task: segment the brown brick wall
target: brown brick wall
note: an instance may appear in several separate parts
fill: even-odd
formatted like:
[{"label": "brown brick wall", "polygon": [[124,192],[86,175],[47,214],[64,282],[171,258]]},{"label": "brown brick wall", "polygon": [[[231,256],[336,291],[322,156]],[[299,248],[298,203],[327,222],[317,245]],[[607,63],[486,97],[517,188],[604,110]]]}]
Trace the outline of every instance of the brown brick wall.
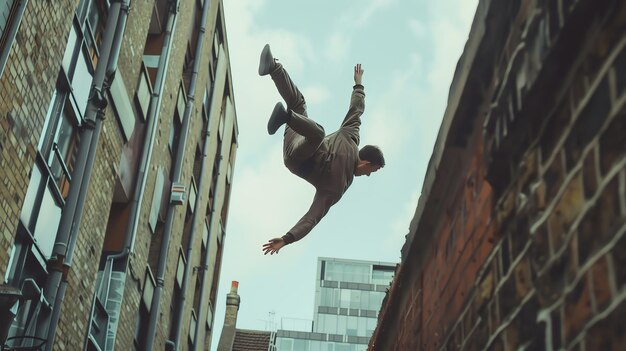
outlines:
[{"label": "brown brick wall", "polygon": [[[5,275],[19,220],[20,213],[37,151],[37,147],[51,98],[75,9],[79,1],[60,0],[56,1],[30,0],[0,81],[0,180],[0,275]],[[96,285],[96,277],[111,208],[120,160],[126,146],[113,107],[108,107],[103,124],[71,269],[68,276],[68,287],[56,335],[55,350],[81,350],[87,330],[90,310]],[[158,165],[170,169],[171,157],[168,147],[169,132],[176,104],[190,28],[192,7],[199,1],[193,0],[181,0],[161,108],[157,133],[148,176],[134,252],[131,253],[119,323],[117,330],[116,349],[132,350],[136,321],[151,240],[155,237],[147,226]],[[132,104],[134,99],[142,63],[145,44],[154,1],[133,1],[120,54],[118,71],[123,77]],[[201,137],[203,96],[209,79],[208,60],[211,56],[214,28],[221,2],[211,1],[189,132],[181,181],[189,186],[193,169],[195,152]],[[177,207],[173,227],[155,345],[155,349],[163,349],[169,334],[169,319],[172,291],[184,223],[186,204]],[[189,322],[195,287],[195,274],[190,274],[190,286],[186,300],[181,338],[181,348],[186,349]],[[206,185],[203,192],[196,195],[201,198],[200,213],[205,213],[214,156],[216,152],[217,140],[211,140]],[[217,136],[220,106],[216,104],[213,118],[210,123],[211,135]],[[225,135],[225,150],[230,149],[228,132],[232,134],[237,120],[231,120]],[[199,266],[200,254],[198,249],[188,261],[190,267]],[[195,246],[199,248],[202,238],[202,221],[199,220]],[[230,79],[220,87],[232,94]],[[137,119],[136,130],[146,127]],[[225,165],[230,156],[227,151],[224,155]],[[210,291],[211,279],[206,279],[208,285],[206,292]],[[164,203],[170,198],[168,191],[164,196]],[[199,323],[204,323],[205,316],[199,316]]]},{"label": "brown brick wall", "polygon": [[[491,46],[491,54],[499,58],[495,67],[483,70],[492,75],[484,94],[485,118],[478,118],[469,143],[460,151],[461,157],[473,159],[467,166],[459,164],[463,174],[446,185],[451,189],[440,198],[431,198],[424,212],[433,216],[420,221],[436,223],[434,234],[420,243],[419,231],[398,272],[382,308],[378,326],[370,345],[370,350],[514,350],[523,349],[622,350],[626,328],[621,321],[626,310],[626,285],[622,267],[626,262],[626,142],[626,30],[626,4],[619,1],[521,1],[500,33],[506,34],[501,46]],[[456,115],[457,120],[473,118],[469,115]],[[477,89],[469,84],[465,89]]]},{"label": "brown brick wall", "polygon": [[71,15],[77,2],[73,0],[62,0],[52,7],[45,1],[29,1],[24,13],[21,25],[11,49],[0,80],[0,166],[3,176],[0,182],[0,265],[0,276],[5,277],[10,252],[17,228],[17,223],[29,181],[29,175],[34,163],[37,145],[58,73],[58,66],[64,51],[71,21]]},{"label": "brown brick wall", "polygon": [[[135,252],[131,255],[125,292],[117,334],[116,348],[125,349],[132,349],[135,332],[135,324],[151,242],[158,241],[152,245],[157,251],[160,247],[160,238],[153,235],[148,226],[149,209],[152,204],[152,194],[156,177],[156,168],[161,166],[168,170],[173,167],[168,146],[169,132],[176,105],[179,86],[181,82],[184,58],[191,22],[191,9],[196,1],[181,1],[168,71],[167,82],[164,89],[156,140],[152,158],[151,172],[148,178],[139,228],[135,244]],[[207,58],[211,57],[213,37],[218,13],[218,2],[212,2],[206,24],[207,28],[204,39],[202,61],[197,80],[195,101],[186,146],[186,153],[181,179],[188,187],[192,176],[196,146],[200,142],[202,126],[201,112],[205,88],[209,79]],[[164,349],[165,342],[169,337],[169,322],[170,308],[185,215],[187,204],[176,207],[176,211],[169,248],[167,270],[161,301],[159,324],[155,341],[155,349]],[[186,307],[183,313],[181,339],[181,348],[186,349],[195,283],[195,274],[190,274],[190,285],[186,299]],[[206,179],[204,192],[196,195],[201,197],[201,205],[196,211],[205,212],[208,199],[208,185],[211,179]],[[208,152],[211,160],[207,161],[208,169],[206,173],[208,178],[212,173],[212,160],[218,143],[213,139]],[[196,240],[192,245],[199,248],[202,238],[202,222],[198,222]],[[200,255],[197,249],[187,265],[191,267],[199,266]],[[216,135],[219,119],[214,115],[209,124],[212,135]],[[203,316],[198,316],[198,323],[204,323]],[[219,106],[214,106],[215,114],[219,113]],[[225,161],[229,155],[224,154]]]}]

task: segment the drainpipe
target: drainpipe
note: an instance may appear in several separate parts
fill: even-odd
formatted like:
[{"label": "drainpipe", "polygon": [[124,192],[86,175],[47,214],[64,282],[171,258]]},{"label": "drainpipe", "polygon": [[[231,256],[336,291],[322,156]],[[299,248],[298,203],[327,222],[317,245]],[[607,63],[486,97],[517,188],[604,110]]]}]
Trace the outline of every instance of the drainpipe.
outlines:
[{"label": "drainpipe", "polygon": [[[149,351],[153,350],[154,343],[160,307],[160,300],[164,284],[164,279],[170,240],[176,204],[168,203],[168,209],[164,226],[164,229],[157,268],[156,281],[156,285],[152,300],[150,312],[150,319],[148,325],[148,329],[145,350]],[[174,165],[173,182],[178,182],[181,176],[182,166],[184,154],[184,149],[187,139],[189,124],[189,118],[185,118],[183,122]],[[170,21],[175,22],[180,0],[175,0],[175,8],[170,15],[168,22],[169,26]]]},{"label": "drainpipe", "polygon": [[[217,200],[217,191],[218,185],[216,184],[215,194],[211,208],[211,222],[209,226],[209,234],[206,251],[205,260],[201,263],[202,267],[207,267],[203,270],[202,285],[200,295],[200,304],[198,312],[198,320],[201,320],[201,316],[206,315],[205,308],[208,304],[204,297],[206,288],[209,282],[206,281],[210,259],[210,251],[212,239],[211,235],[214,227],[214,223],[219,215],[215,213],[215,208]],[[199,340],[200,327],[201,323],[197,323],[194,335],[192,350],[196,350],[198,346]],[[222,158],[220,149],[220,155],[216,166],[219,174]],[[208,137],[206,142],[208,145]]]},{"label": "drainpipe", "polygon": [[132,221],[127,229],[125,251],[128,253],[133,251],[135,238],[139,224],[141,206],[145,192],[149,168],[157,132],[159,115],[162,99],[170,58],[172,40],[171,39],[174,34],[180,0],[170,0],[171,4],[165,31],[163,44],[160,55],[155,80],[155,84],[151,98],[146,119],[148,123],[147,129],[149,134],[144,139],[144,143],[137,177],[140,181],[135,187],[129,219]]},{"label": "drainpipe", "polygon": [[[219,187],[219,181],[214,189],[215,193],[211,207],[212,211],[209,226],[209,235],[206,252],[207,252],[204,262],[201,262],[201,267],[209,267],[210,259],[210,252],[212,239],[212,233],[215,226],[214,222],[218,220],[219,216],[215,211],[218,197],[217,194]],[[202,281],[203,281],[200,293],[201,298],[198,313],[198,319],[200,320],[206,313],[205,308],[208,304],[204,297],[207,285],[206,279],[207,273],[207,269],[202,270]],[[227,64],[224,50],[220,50],[215,83],[221,82],[221,75],[226,75],[226,66]],[[196,350],[198,347],[201,323],[197,323],[194,337],[192,350]],[[216,91],[219,89],[213,89],[210,106],[216,106],[217,99],[221,99],[223,97],[218,95]],[[218,154],[217,166],[218,176],[221,172],[222,154],[222,150],[217,150]],[[207,139],[204,143],[208,143]]]},{"label": "drainpipe", "polygon": [[[201,196],[203,188],[206,169],[206,162],[209,140],[208,125],[204,136],[203,157],[201,167],[201,172],[198,181],[198,188],[194,206],[195,210],[191,220],[191,229],[188,248],[186,255],[188,263],[184,269],[181,298],[181,308],[174,312],[177,314],[174,317],[173,324],[176,328],[173,340],[175,346],[173,350],[178,350],[183,325],[182,321],[185,308],[186,295],[188,290],[190,269],[193,251],[193,245],[196,235],[196,223],[198,216]],[[196,43],[193,68],[188,91],[188,97],[183,116],[183,120],[188,120],[194,107],[198,70],[199,70],[202,53],[203,43],[210,3],[210,1],[204,1],[198,37]]]},{"label": "drainpipe", "polygon": [[[116,36],[121,9],[121,0],[112,0],[101,45],[101,56],[96,68],[87,107],[84,118],[84,125],[81,135],[78,153],[74,171],[72,175],[73,183],[61,217],[59,228],[51,257],[53,264],[50,275],[47,280],[44,292],[47,301],[55,301],[47,334],[46,350],[51,350],[53,344],[67,282],[65,280],[70,268],[64,260],[73,250],[73,246],[70,251],[71,237],[77,236],[89,182],[103,118],[107,103],[104,87],[107,66],[111,57],[110,53]],[[46,332],[42,330],[37,332],[37,336],[45,336]]]},{"label": "drainpipe", "polygon": [[[112,265],[114,261],[124,259],[124,272],[128,267],[128,255],[133,251],[134,243],[139,223],[141,206],[144,196],[148,175],[148,171],[155,141],[158,124],[159,112],[169,64],[171,48],[171,38],[175,29],[176,19],[179,4],[177,0],[172,0],[170,8],[170,12],[166,26],[161,52],[159,59],[153,92],[146,117],[147,125],[146,129],[147,133],[144,139],[137,177],[138,181],[135,185],[129,217],[129,223],[127,227],[123,251],[115,254],[108,255],[106,259],[107,265]],[[117,68],[117,62],[109,66],[108,73],[113,74]],[[109,333],[116,334],[118,324],[109,328]],[[91,314],[92,317],[95,306],[95,301],[98,291],[95,291]],[[113,52],[119,52],[119,47],[115,47]],[[102,301],[106,307],[107,301]]]}]

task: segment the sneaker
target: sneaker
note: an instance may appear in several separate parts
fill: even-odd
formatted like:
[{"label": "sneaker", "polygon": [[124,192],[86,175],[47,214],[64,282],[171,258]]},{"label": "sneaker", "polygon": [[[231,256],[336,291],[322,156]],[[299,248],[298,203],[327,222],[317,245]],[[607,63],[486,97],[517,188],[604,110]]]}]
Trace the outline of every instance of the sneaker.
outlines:
[{"label": "sneaker", "polygon": [[264,76],[270,73],[274,68],[276,64],[271,52],[269,44],[266,44],[264,47],[260,56],[260,61],[259,65],[258,72],[260,76]]},{"label": "sneaker", "polygon": [[269,119],[267,127],[268,133],[271,135],[275,134],[280,127],[287,122],[289,115],[282,103],[278,102],[275,107]]}]

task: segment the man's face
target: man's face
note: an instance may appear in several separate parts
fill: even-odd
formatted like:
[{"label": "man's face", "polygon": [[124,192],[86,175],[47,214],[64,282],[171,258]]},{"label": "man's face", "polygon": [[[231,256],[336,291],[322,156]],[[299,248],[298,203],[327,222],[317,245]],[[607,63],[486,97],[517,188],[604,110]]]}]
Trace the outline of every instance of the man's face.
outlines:
[{"label": "man's face", "polygon": [[381,168],[381,166],[376,164],[373,164],[368,161],[365,161],[357,166],[355,173],[355,176],[361,176],[363,175],[370,176],[370,174],[375,172]]}]

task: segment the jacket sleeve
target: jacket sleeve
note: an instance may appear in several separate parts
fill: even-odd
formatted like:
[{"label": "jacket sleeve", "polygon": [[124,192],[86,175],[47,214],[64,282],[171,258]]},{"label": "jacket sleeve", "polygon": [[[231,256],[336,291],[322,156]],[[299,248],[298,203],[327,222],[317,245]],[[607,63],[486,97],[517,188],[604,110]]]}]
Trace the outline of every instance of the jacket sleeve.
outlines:
[{"label": "jacket sleeve", "polygon": [[359,128],[361,124],[360,116],[363,114],[365,105],[364,102],[365,96],[364,89],[363,85],[355,85],[351,96],[350,105],[349,109],[343,121],[341,126],[341,130],[349,134],[350,137],[354,140],[357,145],[359,144]]},{"label": "jacket sleeve", "polygon": [[315,194],[312,205],[307,212],[288,233],[293,236],[293,241],[298,241],[308,234],[320,221],[327,213],[331,206],[333,206],[341,197],[327,192],[323,192],[318,190]]}]

